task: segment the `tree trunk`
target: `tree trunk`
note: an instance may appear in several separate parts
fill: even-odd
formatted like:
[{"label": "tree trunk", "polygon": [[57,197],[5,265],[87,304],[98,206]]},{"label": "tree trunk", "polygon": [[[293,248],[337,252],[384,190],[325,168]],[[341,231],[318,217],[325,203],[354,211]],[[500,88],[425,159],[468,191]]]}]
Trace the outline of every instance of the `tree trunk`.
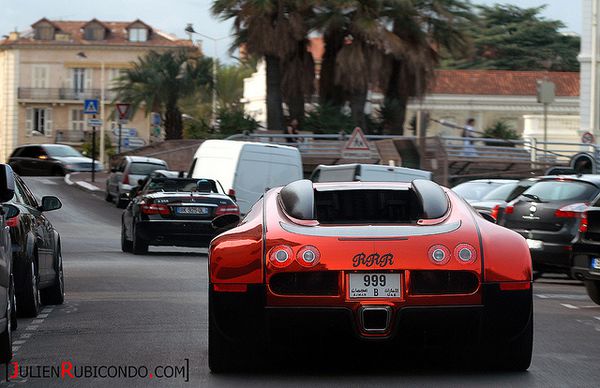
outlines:
[{"label": "tree trunk", "polygon": [[337,55],[343,44],[343,36],[337,36],[341,34],[335,33],[329,33],[324,35],[325,48],[325,52],[322,60],[320,74],[319,86],[320,104],[325,106],[326,104],[337,107],[341,107],[344,103],[344,97],[342,89],[339,86],[335,85],[335,72]]},{"label": "tree trunk", "polygon": [[282,76],[279,57],[267,55],[265,58],[266,64],[267,86],[267,129],[271,130],[282,131],[285,129],[283,110],[283,103],[281,87]]},{"label": "tree trunk", "polygon": [[384,124],[386,133],[401,136],[404,134],[404,125],[406,113],[406,107],[408,100],[407,94],[400,81],[401,73],[401,62],[394,59],[391,75],[388,83],[384,101],[386,116],[386,121]]},{"label": "tree trunk", "polygon": [[305,112],[305,105],[304,96],[301,95],[289,96],[287,103],[289,111],[289,116],[290,120],[293,119],[297,119],[299,123],[302,123],[304,118]]},{"label": "tree trunk", "polygon": [[165,140],[169,140],[182,139],[183,131],[183,125],[182,120],[181,113],[176,105],[168,105],[165,114]]},{"label": "tree trunk", "polygon": [[351,112],[353,121],[355,125],[359,127],[364,131],[368,130],[366,123],[366,117],[364,111],[367,98],[368,90],[364,90],[362,91],[356,91],[352,94],[350,104]]}]

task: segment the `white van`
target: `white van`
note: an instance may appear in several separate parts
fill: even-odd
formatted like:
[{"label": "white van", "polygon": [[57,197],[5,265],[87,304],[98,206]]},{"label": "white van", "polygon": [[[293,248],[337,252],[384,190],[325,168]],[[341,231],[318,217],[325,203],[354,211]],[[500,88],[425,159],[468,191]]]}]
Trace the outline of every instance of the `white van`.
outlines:
[{"label": "white van", "polygon": [[432,180],[432,173],[428,171],[408,168],[369,164],[343,164],[341,165],[320,165],[316,167],[312,174],[310,179],[314,182],[350,182],[354,181],[373,182],[411,182],[416,179]]},{"label": "white van", "polygon": [[201,144],[195,154],[188,176],[194,178],[205,178],[219,181],[227,194],[235,195],[241,214],[246,214],[257,200],[270,188],[287,185],[289,183],[303,178],[303,174],[301,157],[297,148],[270,144],[227,140],[208,140]]}]

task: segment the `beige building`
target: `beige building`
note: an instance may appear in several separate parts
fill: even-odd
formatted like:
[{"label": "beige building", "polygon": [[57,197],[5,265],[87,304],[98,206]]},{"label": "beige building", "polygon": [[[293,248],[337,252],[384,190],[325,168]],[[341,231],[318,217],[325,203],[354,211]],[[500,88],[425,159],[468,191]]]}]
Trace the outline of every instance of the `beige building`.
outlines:
[{"label": "beige building", "polygon": [[[103,120],[104,132],[115,144],[118,132],[114,102],[115,95],[111,90],[113,80],[119,76],[122,70],[132,67],[132,63],[152,50],[161,52],[174,49],[197,50],[190,40],[182,40],[154,29],[140,20],[129,22],[77,21],[55,21],[41,19],[24,32],[13,32],[6,38],[0,41],[0,162],[6,161],[14,148],[22,144],[59,142],[67,144],[80,145],[89,138],[91,129],[85,121],[93,116],[83,113],[84,99],[96,99],[100,101],[98,118]],[[124,127],[123,149],[130,149],[147,144],[151,139],[151,116],[141,109]]]}]

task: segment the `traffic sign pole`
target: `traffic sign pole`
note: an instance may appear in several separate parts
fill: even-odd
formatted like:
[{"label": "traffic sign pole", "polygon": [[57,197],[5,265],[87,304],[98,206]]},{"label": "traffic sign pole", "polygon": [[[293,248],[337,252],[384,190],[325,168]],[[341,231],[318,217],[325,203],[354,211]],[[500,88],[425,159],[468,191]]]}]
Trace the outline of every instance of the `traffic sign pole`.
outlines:
[{"label": "traffic sign pole", "polygon": [[[96,126],[92,126],[92,155],[91,178],[92,182],[95,182],[95,165],[96,157],[95,153],[96,141]],[[94,113],[93,117],[95,120],[96,116]]]},{"label": "traffic sign pole", "polygon": [[118,154],[121,154],[122,135],[122,126],[121,122],[119,122],[118,127],[119,132],[118,137]]}]

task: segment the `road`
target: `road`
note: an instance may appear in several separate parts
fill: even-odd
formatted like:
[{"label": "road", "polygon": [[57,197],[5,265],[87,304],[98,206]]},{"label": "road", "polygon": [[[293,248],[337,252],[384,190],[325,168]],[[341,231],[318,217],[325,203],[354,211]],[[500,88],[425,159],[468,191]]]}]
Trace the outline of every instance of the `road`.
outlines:
[{"label": "road", "polygon": [[[24,371],[28,365],[29,375],[3,384],[10,386],[74,386],[78,384],[98,386],[245,386],[389,386],[394,385],[427,386],[596,386],[600,380],[600,307],[591,302],[578,282],[557,278],[545,278],[534,284],[535,322],[534,362],[527,373],[492,373],[440,367],[401,368],[397,371],[335,371],[322,374],[293,372],[226,376],[211,375],[207,366],[207,263],[206,250],[170,248],[152,248],[148,256],[136,256],[120,252],[120,210],[103,201],[101,193],[92,194],[67,185],[59,178],[26,178],[27,183],[37,195],[57,195],[63,200],[64,208],[47,214],[62,236],[67,301],[61,306],[46,306],[37,319],[19,319],[19,329],[14,333],[15,359]],[[41,378],[43,367],[60,366],[65,362],[82,367],[134,366],[139,374],[149,369],[146,377],[112,379],[104,378]],[[160,378],[156,376],[183,366],[189,361],[189,375]]]}]

